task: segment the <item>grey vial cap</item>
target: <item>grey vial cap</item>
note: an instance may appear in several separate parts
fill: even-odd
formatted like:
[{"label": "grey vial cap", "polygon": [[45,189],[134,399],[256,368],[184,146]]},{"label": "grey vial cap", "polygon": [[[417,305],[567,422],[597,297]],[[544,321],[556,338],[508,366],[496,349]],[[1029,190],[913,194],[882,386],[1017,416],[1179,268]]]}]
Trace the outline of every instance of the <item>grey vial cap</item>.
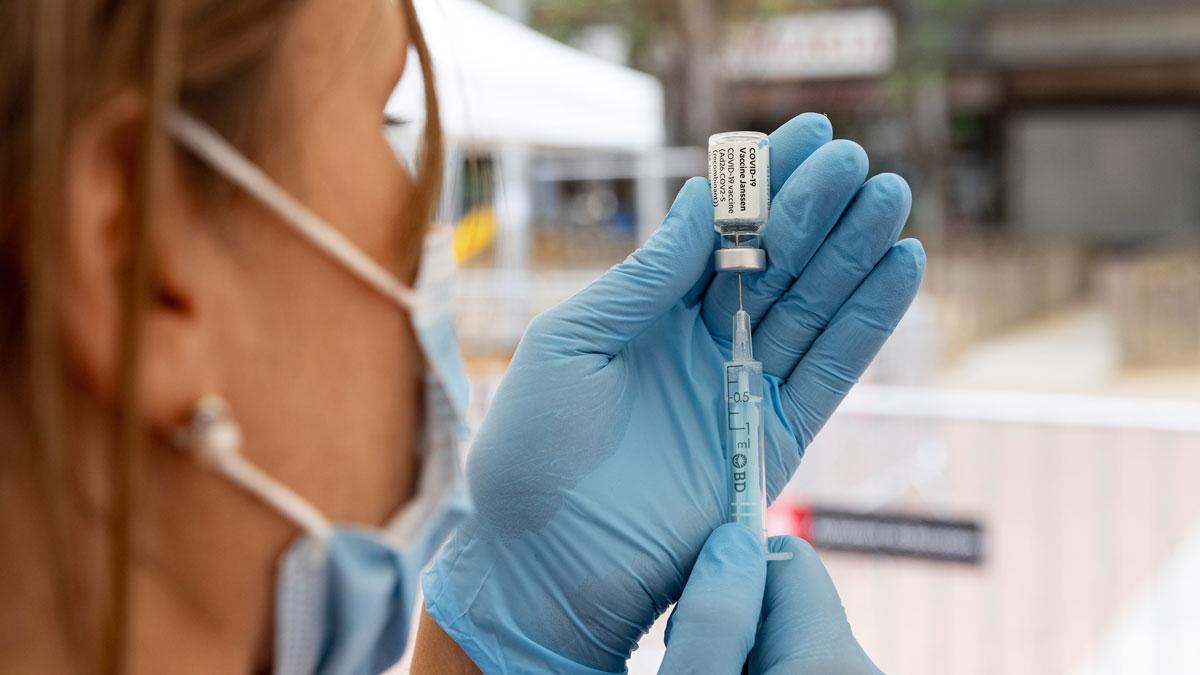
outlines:
[{"label": "grey vial cap", "polygon": [[740,272],[753,272],[765,269],[766,263],[766,255],[764,250],[760,248],[723,248],[717,250],[714,255],[715,265],[715,270],[719,272],[731,271]]}]

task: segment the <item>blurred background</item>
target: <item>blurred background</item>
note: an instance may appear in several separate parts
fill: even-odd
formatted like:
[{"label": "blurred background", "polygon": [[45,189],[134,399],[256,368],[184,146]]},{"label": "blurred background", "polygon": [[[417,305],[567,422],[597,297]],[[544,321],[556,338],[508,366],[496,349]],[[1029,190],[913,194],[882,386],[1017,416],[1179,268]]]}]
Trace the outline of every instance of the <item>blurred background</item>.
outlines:
[{"label": "blurred background", "polygon": [[[427,0],[418,4],[434,54],[450,158],[441,219],[454,224],[460,265],[460,336],[472,371],[475,415],[482,415],[527,322],[626,256],[657,226],[683,180],[704,173],[707,135],[732,128],[768,131],[804,110],[828,114],[837,134],[867,148],[874,173],[893,170],[909,179],[916,199],[906,235],[922,238],[930,257],[922,295],[866,377],[807,453],[798,475],[772,509],[773,530],[807,537],[822,551],[862,644],[885,671],[901,673],[1200,673],[1200,492],[1191,481],[1200,475],[1200,4],[1192,0]],[[662,654],[661,629],[656,626],[630,663],[633,672],[653,672]],[[388,105],[403,115],[420,118],[419,85],[408,75]]]}]

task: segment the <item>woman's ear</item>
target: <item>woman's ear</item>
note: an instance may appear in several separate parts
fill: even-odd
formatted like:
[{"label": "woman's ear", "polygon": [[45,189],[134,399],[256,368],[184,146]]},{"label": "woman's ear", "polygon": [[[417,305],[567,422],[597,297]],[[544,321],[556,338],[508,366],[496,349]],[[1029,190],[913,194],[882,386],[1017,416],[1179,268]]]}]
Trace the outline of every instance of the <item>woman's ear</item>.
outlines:
[{"label": "woman's ear", "polygon": [[[139,92],[123,91],[106,99],[73,127],[65,154],[61,315],[66,356],[78,385],[103,408],[115,406],[119,385],[121,327],[126,298],[124,277],[132,246],[134,219],[142,205],[137,191],[140,148],[147,119],[147,102]],[[149,251],[149,285],[141,318],[139,402],[144,420],[158,430],[178,423],[182,414],[215,383],[204,381],[213,371],[202,366],[212,356],[203,354],[206,338],[195,314],[197,286],[193,284],[204,276],[190,272],[204,267],[199,261],[189,259],[185,238],[196,215],[186,196],[176,153],[166,153],[167,166],[159,167],[158,189],[155,201]]]}]

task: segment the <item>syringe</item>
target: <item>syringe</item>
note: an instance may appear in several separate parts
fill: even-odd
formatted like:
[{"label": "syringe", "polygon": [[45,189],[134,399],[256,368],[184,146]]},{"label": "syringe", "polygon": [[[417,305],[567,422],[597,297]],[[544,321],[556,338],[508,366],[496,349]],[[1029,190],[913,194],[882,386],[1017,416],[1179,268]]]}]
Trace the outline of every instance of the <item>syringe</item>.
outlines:
[{"label": "syringe", "polygon": [[[742,274],[766,269],[766,255],[759,245],[759,237],[768,219],[770,182],[768,136],[755,132],[730,132],[711,136],[709,142],[709,171],[714,211],[714,227],[721,236],[721,248],[716,252],[714,266],[717,271],[737,273],[738,309],[733,318],[732,357],[724,366],[727,441],[724,456],[729,485],[730,512],[728,521],[744,523],[760,537],[765,551],[767,542],[764,449],[762,364],[753,358],[750,316],[742,305]],[[792,558],[790,553],[767,553],[766,560],[783,560]]]},{"label": "syringe", "polygon": [[[744,309],[740,308],[734,315],[732,357],[724,365],[725,380],[727,441],[726,462],[730,486],[730,521],[744,524],[759,536],[765,547],[767,542],[765,467],[764,459],[763,394],[762,363],[753,359],[750,317]],[[767,560],[783,560],[792,558],[791,553],[767,553]]]}]

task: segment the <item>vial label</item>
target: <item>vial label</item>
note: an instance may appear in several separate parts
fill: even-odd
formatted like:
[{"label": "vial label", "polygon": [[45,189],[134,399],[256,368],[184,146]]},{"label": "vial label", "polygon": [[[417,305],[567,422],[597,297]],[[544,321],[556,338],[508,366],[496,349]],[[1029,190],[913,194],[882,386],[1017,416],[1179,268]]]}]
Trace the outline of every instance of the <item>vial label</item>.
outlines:
[{"label": "vial label", "polygon": [[766,218],[765,207],[768,200],[764,191],[770,190],[767,179],[768,148],[756,141],[723,143],[710,149],[709,172],[715,220],[762,220]]}]

